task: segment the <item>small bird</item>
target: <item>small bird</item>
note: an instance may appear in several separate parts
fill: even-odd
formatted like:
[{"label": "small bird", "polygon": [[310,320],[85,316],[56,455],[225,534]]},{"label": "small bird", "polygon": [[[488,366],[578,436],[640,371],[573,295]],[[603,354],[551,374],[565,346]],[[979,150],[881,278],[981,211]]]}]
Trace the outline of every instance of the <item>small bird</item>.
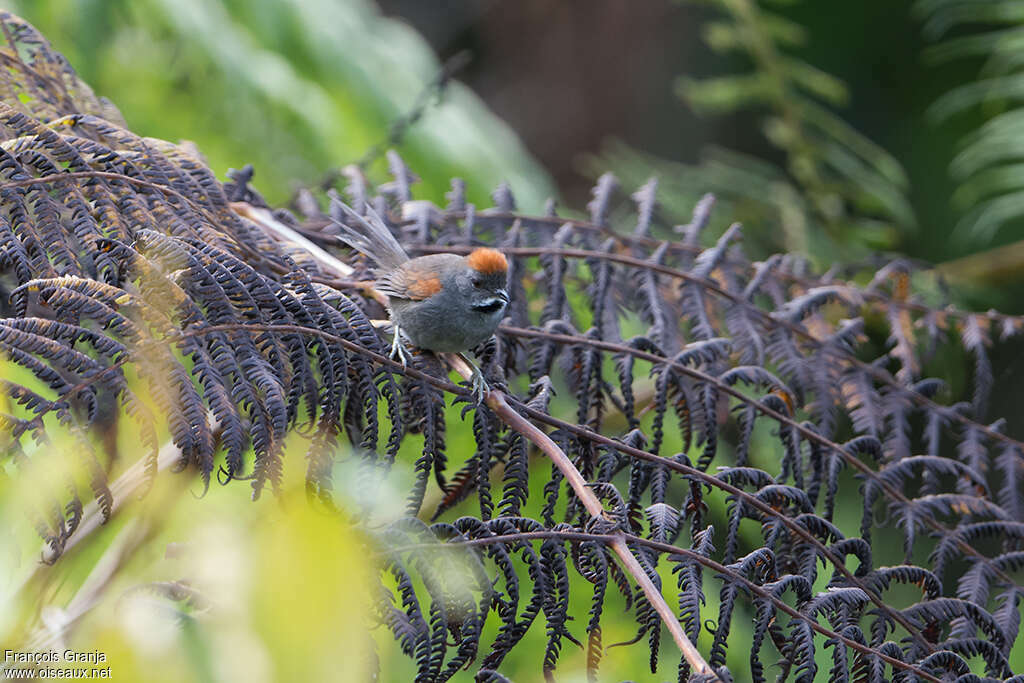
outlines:
[{"label": "small bird", "polygon": [[410,258],[375,212],[370,208],[364,218],[336,198],[337,205],[356,227],[337,222],[343,240],[375,262],[375,288],[387,296],[394,335],[390,355],[406,365],[410,357],[402,342],[403,336],[415,347],[431,351],[460,353],[473,370],[473,391],[480,402],[488,390],[481,369],[462,353],[473,349],[493,335],[503,317],[509,301],[507,286],[508,263],[504,255],[495,249],[480,247],[465,256],[449,253],[433,254]]}]

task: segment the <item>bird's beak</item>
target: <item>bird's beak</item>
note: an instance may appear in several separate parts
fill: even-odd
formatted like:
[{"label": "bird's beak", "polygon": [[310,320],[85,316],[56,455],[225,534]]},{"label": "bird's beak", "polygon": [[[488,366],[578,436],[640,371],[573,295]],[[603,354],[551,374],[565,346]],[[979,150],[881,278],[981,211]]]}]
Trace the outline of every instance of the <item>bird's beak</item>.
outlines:
[{"label": "bird's beak", "polygon": [[495,293],[506,305],[510,301],[508,292],[504,289],[498,289]]}]

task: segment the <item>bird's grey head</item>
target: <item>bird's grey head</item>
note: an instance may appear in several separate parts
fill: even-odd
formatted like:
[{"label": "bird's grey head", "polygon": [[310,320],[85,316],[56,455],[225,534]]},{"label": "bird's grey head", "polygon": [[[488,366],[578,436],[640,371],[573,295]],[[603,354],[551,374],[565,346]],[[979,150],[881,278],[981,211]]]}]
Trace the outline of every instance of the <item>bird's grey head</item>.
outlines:
[{"label": "bird's grey head", "polygon": [[478,248],[466,257],[466,269],[460,283],[471,310],[489,319],[500,320],[509,302],[507,283],[508,267],[506,257],[496,250],[487,248]]},{"label": "bird's grey head", "polygon": [[507,289],[507,281],[505,273],[497,274],[482,274],[471,271],[468,280],[468,299],[472,310],[489,316],[503,313],[509,301],[509,297]]}]

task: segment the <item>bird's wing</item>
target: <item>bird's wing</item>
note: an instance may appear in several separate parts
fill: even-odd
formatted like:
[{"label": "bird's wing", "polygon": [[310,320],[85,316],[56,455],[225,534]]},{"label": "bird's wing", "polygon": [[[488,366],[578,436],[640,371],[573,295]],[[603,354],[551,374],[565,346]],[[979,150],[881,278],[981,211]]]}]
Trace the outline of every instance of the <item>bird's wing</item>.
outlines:
[{"label": "bird's wing", "polygon": [[460,257],[449,254],[440,254],[424,256],[409,260],[388,273],[379,273],[374,288],[390,297],[417,301],[426,299],[440,292],[442,272],[452,258],[459,259]]}]

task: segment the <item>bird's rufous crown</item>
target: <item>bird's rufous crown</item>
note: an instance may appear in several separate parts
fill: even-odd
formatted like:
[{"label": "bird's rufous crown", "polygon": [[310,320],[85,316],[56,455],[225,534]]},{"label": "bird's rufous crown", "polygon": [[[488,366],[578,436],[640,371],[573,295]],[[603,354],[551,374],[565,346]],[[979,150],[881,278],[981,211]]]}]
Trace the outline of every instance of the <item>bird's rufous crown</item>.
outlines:
[{"label": "bird's rufous crown", "polygon": [[477,248],[469,254],[467,260],[470,267],[474,270],[483,274],[493,274],[506,272],[508,268],[508,264],[505,256],[500,252],[494,249],[488,248]]}]

